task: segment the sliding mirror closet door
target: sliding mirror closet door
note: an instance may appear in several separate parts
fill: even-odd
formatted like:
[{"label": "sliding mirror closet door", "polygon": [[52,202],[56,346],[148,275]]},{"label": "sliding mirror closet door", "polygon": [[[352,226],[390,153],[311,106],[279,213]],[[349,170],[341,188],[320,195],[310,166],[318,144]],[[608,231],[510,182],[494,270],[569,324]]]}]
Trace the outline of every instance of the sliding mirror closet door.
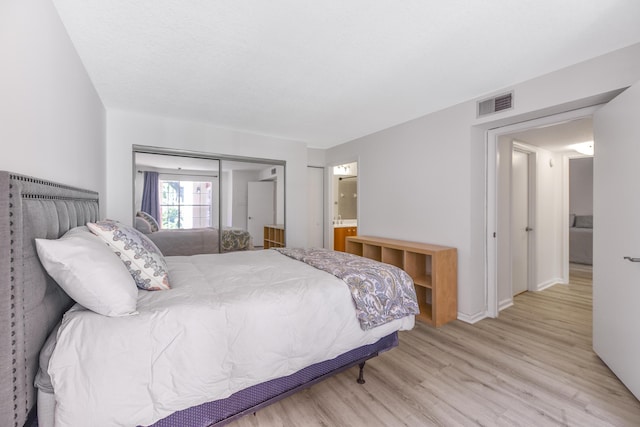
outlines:
[{"label": "sliding mirror closet door", "polygon": [[235,251],[285,246],[285,162],[277,160],[221,156],[213,154],[190,152],[135,145],[133,149],[134,171],[134,223],[139,230],[147,234],[165,255],[187,255]]}]

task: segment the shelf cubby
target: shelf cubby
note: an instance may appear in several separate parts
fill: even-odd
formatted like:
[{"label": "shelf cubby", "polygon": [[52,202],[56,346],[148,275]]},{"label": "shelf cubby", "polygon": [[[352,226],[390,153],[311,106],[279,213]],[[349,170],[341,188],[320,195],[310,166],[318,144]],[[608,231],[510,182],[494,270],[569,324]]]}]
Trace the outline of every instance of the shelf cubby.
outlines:
[{"label": "shelf cubby", "polygon": [[345,251],[349,253],[361,256],[363,256],[363,244],[360,242],[356,242],[348,240],[346,242],[346,249]]},{"label": "shelf cubby", "polygon": [[274,247],[285,247],[285,231],[283,225],[268,225],[264,227],[264,240],[263,244],[264,249],[268,249]]},{"label": "shelf cubby", "polygon": [[[362,256],[366,258],[372,259],[378,261],[382,261],[382,248],[379,246],[366,243],[364,243],[363,246],[363,252]],[[346,238],[349,239],[351,238]]]},{"label": "shelf cubby", "polygon": [[393,265],[400,268],[404,268],[404,251],[394,248],[382,247],[382,256],[381,261],[385,263]]}]

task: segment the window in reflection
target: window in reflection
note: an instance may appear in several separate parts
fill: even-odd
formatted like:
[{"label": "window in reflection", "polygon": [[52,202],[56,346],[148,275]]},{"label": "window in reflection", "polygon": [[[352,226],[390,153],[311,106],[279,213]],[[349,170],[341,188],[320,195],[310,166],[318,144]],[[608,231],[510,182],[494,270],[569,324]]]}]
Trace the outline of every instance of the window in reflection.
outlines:
[{"label": "window in reflection", "polygon": [[215,226],[211,221],[213,182],[209,181],[169,180],[160,179],[160,228],[165,229],[189,229]]}]

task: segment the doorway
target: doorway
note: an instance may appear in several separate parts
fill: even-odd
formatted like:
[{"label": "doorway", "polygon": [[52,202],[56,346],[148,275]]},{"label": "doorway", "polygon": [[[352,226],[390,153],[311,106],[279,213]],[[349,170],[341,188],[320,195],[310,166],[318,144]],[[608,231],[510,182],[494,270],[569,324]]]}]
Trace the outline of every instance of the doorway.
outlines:
[{"label": "doorway", "polygon": [[[637,162],[640,157],[637,141],[640,130],[633,114],[640,106],[640,86],[636,84],[600,108],[596,106],[533,121],[525,124],[514,125],[507,131],[505,127],[487,132],[487,234],[487,275],[488,315],[497,316],[497,287],[495,282],[498,259],[496,255],[497,175],[497,136],[509,133],[517,126],[530,130],[534,121],[538,126],[555,124],[587,117],[595,122],[593,137],[600,147],[595,147],[598,158],[594,165],[593,207],[597,222],[594,238],[594,261],[597,265],[593,275],[593,350],[616,375],[620,378],[636,397],[640,396],[640,382],[637,367],[637,361],[640,355],[639,341],[632,339],[638,316],[634,305],[638,299],[639,289],[637,285],[638,271],[636,262],[640,259],[633,256],[634,251],[638,254],[637,235],[637,222],[634,217],[640,209],[637,198],[629,197],[629,183],[637,181]],[[568,218],[568,187],[566,178],[563,184],[563,219]],[[569,221],[562,220],[562,230],[568,230]],[[564,157],[562,164],[568,166],[568,158]],[[565,245],[563,255],[569,251]]]},{"label": "doorway", "polygon": [[[529,218],[528,245],[528,290],[541,290],[558,283],[567,283],[569,278],[569,259],[568,222],[564,218],[569,218],[568,153],[572,152],[571,145],[592,138],[591,117],[598,106],[594,106],[492,130],[488,132],[487,150],[487,314],[491,317],[497,317],[500,310],[513,304],[513,288],[512,258],[511,179],[511,161],[513,141],[524,141],[536,159],[534,170],[536,175],[530,184],[530,194],[540,203],[530,210],[534,218]],[[575,130],[585,127],[588,132],[586,136]]]},{"label": "doorway", "polygon": [[332,213],[331,211],[332,222],[333,249],[337,251],[345,251],[346,237],[357,235],[358,231],[358,163],[356,161],[339,165],[332,167]]}]

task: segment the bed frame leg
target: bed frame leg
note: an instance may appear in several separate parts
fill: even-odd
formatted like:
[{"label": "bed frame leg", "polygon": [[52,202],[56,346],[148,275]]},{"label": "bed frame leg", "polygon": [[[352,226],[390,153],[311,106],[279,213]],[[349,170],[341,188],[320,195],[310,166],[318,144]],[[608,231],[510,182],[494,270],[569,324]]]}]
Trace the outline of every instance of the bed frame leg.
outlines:
[{"label": "bed frame leg", "polygon": [[365,365],[365,362],[361,362],[359,365],[359,375],[357,379],[357,383],[360,384],[364,384],[365,382],[364,377],[364,373],[363,373]]}]

